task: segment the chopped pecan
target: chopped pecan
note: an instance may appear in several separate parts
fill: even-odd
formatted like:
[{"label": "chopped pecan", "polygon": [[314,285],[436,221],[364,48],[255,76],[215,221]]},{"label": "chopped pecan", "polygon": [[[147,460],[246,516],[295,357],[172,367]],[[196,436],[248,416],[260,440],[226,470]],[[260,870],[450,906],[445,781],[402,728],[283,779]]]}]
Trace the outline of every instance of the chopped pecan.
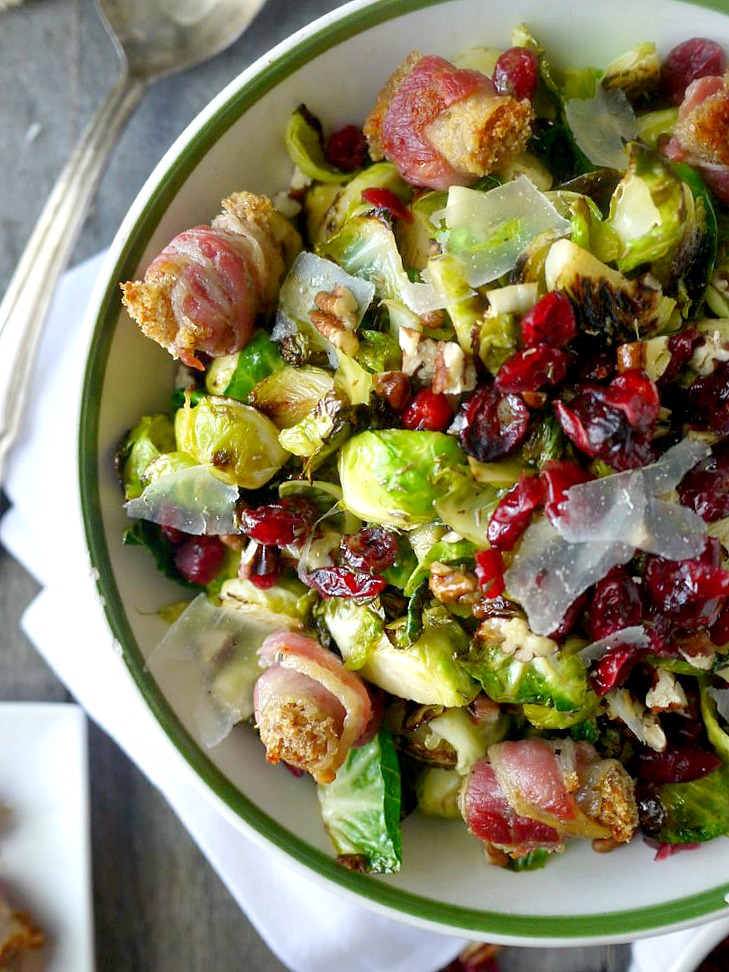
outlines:
[{"label": "chopped pecan", "polygon": [[473,604],[479,597],[478,583],[474,574],[464,571],[459,568],[436,562],[430,568],[429,586],[433,595],[439,600],[444,603]]},{"label": "chopped pecan", "polygon": [[472,356],[466,354],[456,342],[449,342],[440,341],[437,346],[435,361],[434,375],[431,388],[435,393],[458,394],[468,391],[472,391],[476,386],[477,379],[475,366]]},{"label": "chopped pecan", "polygon": [[350,355],[355,354],[359,347],[359,340],[356,333],[357,321],[357,300],[349,289],[340,285],[336,285],[331,291],[321,291],[316,294],[314,300],[318,309],[310,312],[310,319],[315,328],[337,348]]}]

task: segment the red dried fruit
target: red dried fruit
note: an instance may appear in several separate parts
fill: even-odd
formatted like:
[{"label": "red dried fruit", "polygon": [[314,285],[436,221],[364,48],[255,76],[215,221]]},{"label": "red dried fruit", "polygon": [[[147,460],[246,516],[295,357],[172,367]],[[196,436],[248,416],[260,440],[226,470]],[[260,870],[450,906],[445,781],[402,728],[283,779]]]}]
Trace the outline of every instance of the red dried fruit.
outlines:
[{"label": "red dried fruit", "polygon": [[535,392],[545,388],[553,388],[560,384],[565,378],[571,359],[568,353],[544,344],[539,344],[518,351],[503,364],[496,376],[494,384],[501,392]]},{"label": "red dried fruit", "polygon": [[201,536],[191,536],[177,545],[174,550],[173,555],[174,564],[180,575],[190,583],[204,586],[212,581],[222,567],[225,557],[225,546],[217,536],[199,535]]},{"label": "red dried fruit", "polygon": [[668,350],[671,356],[667,367],[658,380],[658,384],[662,387],[675,380],[681,371],[688,363],[696,348],[705,343],[705,337],[695,328],[687,327],[670,337],[668,343]]},{"label": "red dried fruit", "polygon": [[535,51],[525,47],[511,47],[501,53],[496,62],[493,74],[493,81],[497,91],[503,95],[510,95],[518,100],[532,100],[535,96],[538,88],[539,76],[539,61]]},{"label": "red dried fruit", "polygon": [[342,558],[350,568],[356,571],[375,573],[381,572],[392,566],[398,556],[399,546],[397,537],[392,531],[380,526],[371,526],[362,529],[356,533],[343,536],[340,545]]},{"label": "red dried fruit", "polygon": [[493,549],[476,552],[475,574],[481,588],[487,597],[494,598],[502,594],[505,588],[503,577],[504,565],[500,551]]},{"label": "red dried fruit", "polygon": [[475,391],[462,405],[456,421],[456,426],[462,446],[466,452],[482,462],[489,462],[507,455],[526,437],[529,421],[529,411],[523,400],[516,394],[503,394],[491,384]]},{"label": "red dried fruit", "polygon": [[381,593],[386,585],[384,579],[361,573],[356,573],[344,567],[323,567],[315,570],[307,574],[303,579],[306,584],[316,590],[323,597],[337,597],[361,599],[374,597]]},{"label": "red dried fruit", "polygon": [[697,377],[688,389],[687,395],[690,420],[692,424],[706,428],[719,435],[729,434],[729,362],[717,363],[713,371],[708,375]]},{"label": "red dried fruit", "polygon": [[420,431],[442,431],[446,429],[453,419],[453,411],[446,395],[441,393],[437,393],[427,388],[422,388],[415,394],[402,413],[402,422],[405,429]]},{"label": "red dried fruit", "polygon": [[651,445],[649,433],[633,428],[623,412],[604,403],[601,389],[588,389],[570,401],[569,406],[561,401],[555,402],[555,411],[563,431],[579,450],[592,458],[601,459],[618,471],[641,467],[655,460],[655,454]]},{"label": "red dried fruit", "polygon": [[545,498],[545,512],[551,523],[562,514],[561,507],[568,489],[572,486],[592,480],[594,476],[586,469],[575,462],[568,460],[549,460],[540,471],[540,479],[543,485]]},{"label": "red dried fruit", "polygon": [[259,546],[256,552],[248,573],[248,578],[258,589],[267,589],[276,584],[281,575],[282,569],[280,551],[274,546]]},{"label": "red dried fruit", "polygon": [[384,188],[373,187],[365,189],[362,193],[362,197],[364,201],[379,209],[384,209],[394,218],[398,218],[410,223],[413,219],[412,213],[404,202],[400,199],[392,192]]},{"label": "red dried fruit", "polygon": [[618,566],[611,569],[606,576],[596,583],[590,596],[588,630],[593,641],[599,640],[627,627],[635,626],[640,623],[643,611],[639,587],[624,566]]},{"label": "red dried fruit", "polygon": [[686,89],[691,82],[701,77],[722,75],[726,68],[726,56],[721,46],[713,40],[697,37],[683,42],[672,49],[664,59],[661,69],[660,89],[663,96],[670,104],[679,105],[685,96]]},{"label": "red dried fruit", "polygon": [[611,648],[598,660],[593,665],[589,674],[590,684],[597,695],[602,696],[625,680],[636,663],[642,659],[648,653],[648,649],[640,648],[633,644],[618,644]]},{"label": "red dried fruit", "polygon": [[543,296],[534,307],[521,320],[522,339],[525,347],[533,347],[540,344],[545,344],[551,347],[561,349],[567,346],[577,334],[576,319],[573,306],[567,295],[560,291],[552,291]]},{"label": "red dried fruit", "polygon": [[647,782],[656,784],[690,782],[708,775],[721,765],[721,760],[713,753],[691,743],[669,746],[661,753],[646,748],[635,757],[634,767],[638,776]]},{"label": "red dried fruit", "polygon": [[645,563],[643,586],[653,606],[659,613],[672,619],[675,627],[685,631],[712,626],[717,620],[721,611],[724,596],[729,594],[729,572],[720,568],[721,546],[716,539],[709,537],[704,552],[698,557],[690,560],[672,561],[656,556],[648,556]]},{"label": "red dried fruit", "polygon": [[276,502],[245,510],[241,517],[241,531],[260,544],[282,547],[300,540],[309,532],[317,518],[317,510],[313,505],[298,497],[289,497]]},{"label": "red dried fruit", "polygon": [[682,504],[694,510],[707,522],[712,522],[729,516],[729,442],[720,442],[713,447],[710,455],[686,474],[679,487],[679,496]]},{"label": "red dried fruit", "polygon": [[587,603],[587,593],[584,593],[572,603],[565,613],[559,625],[549,636],[553,641],[560,641],[565,638],[572,630],[583,613]]},{"label": "red dried fruit", "polygon": [[723,647],[729,644],[729,608],[725,607],[722,611],[715,623],[711,627],[709,633],[712,644],[718,647]]},{"label": "red dried fruit", "polygon": [[656,384],[640,369],[630,369],[621,373],[612,380],[607,388],[602,391],[602,400],[609,406],[623,413],[631,427],[643,433],[651,433],[660,412],[660,398]]},{"label": "red dried fruit", "polygon": [[486,533],[487,539],[492,547],[502,551],[511,550],[528,525],[532,514],[543,500],[544,486],[539,477],[529,477],[522,473],[518,481],[499,501],[489,521]]},{"label": "red dried fruit", "polygon": [[368,148],[366,139],[361,129],[354,125],[347,125],[331,134],[326,147],[326,158],[330,164],[345,171],[353,171],[363,166],[368,160]]}]

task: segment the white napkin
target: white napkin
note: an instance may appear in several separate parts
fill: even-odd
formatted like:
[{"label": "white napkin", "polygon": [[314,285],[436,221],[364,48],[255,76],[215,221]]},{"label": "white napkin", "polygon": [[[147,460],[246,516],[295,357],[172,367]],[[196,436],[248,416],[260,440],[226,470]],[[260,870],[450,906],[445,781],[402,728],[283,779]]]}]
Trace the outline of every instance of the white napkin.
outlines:
[{"label": "white napkin", "polygon": [[21,440],[12,453],[5,489],[13,505],[0,524],[0,541],[45,587],[24,615],[21,626],[41,654],[93,720],[101,726],[160,789],[269,947],[294,972],[405,972],[434,972],[454,959],[466,942],[413,928],[372,913],[314,884],[269,848],[259,846],[240,833],[206,797],[196,777],[146,707],[114,645],[91,580],[83,536],[76,485],[78,396],[92,321],[84,321],[84,312],[104,255],[99,255],[70,271],[60,285],[41,346]]}]

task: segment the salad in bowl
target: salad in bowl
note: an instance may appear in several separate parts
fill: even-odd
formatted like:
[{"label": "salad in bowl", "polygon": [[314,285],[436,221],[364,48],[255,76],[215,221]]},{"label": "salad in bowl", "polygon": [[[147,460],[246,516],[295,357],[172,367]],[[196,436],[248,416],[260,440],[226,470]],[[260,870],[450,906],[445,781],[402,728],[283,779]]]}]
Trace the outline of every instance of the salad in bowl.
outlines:
[{"label": "salad in bowl", "polygon": [[120,286],[129,335],[156,346],[174,379],[161,397],[157,375],[146,371],[151,390],[116,448],[115,467],[126,526],[115,538],[139,564],[152,562],[171,584],[154,607],[157,636],[139,677],[167,685],[199,753],[217,753],[224,774],[235,774],[235,745],[245,739],[247,777],[276,775],[291,807],[314,796],[324,841],[346,888],[378,874],[376,898],[389,881],[418,880],[424,864],[410,856],[408,834],[459,835],[452,867],[492,872],[542,889],[578,855],[584,873],[626,876],[636,847],[657,873],[729,834],[729,411],[729,137],[727,47],[690,32],[663,47],[646,35],[601,64],[572,64],[541,34],[537,18],[512,25],[509,41],[492,47],[488,33],[457,53],[409,51],[381,75],[364,113],[329,120],[324,93],[304,82],[279,131],[287,176],[275,185],[231,184],[216,208],[172,230]]}]

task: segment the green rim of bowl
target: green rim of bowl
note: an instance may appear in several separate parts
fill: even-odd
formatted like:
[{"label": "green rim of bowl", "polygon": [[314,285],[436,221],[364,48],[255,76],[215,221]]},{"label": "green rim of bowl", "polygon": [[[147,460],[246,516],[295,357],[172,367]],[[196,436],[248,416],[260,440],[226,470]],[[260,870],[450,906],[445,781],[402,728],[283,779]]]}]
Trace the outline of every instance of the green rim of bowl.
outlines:
[{"label": "green rim of bowl", "polygon": [[[375,0],[367,6],[353,5],[337,15],[327,15],[276,49],[277,56],[234,93],[191,136],[183,159],[175,160],[159,180],[154,196],[149,199],[131,228],[99,305],[82,391],[79,451],[81,503],[89,551],[109,624],[122,649],[124,660],[144,699],[174,745],[208,788],[251,829],[299,864],[347,892],[394,916],[427,924],[437,930],[493,936],[502,941],[552,942],[557,941],[622,941],[672,926],[694,923],[723,911],[729,883],[702,893],[645,908],[579,916],[509,914],[451,905],[392,887],[385,881],[345,870],[329,857],[282,827],[250,801],[215,766],[186,731],[145,668],[144,657],[130,627],[112,567],[103,531],[98,473],[99,455],[97,446],[103,378],[115,325],[121,308],[117,281],[127,279],[133,274],[159,219],[190,172],[237,118],[277,84],[308,61],[342,41],[377,24],[446,0]],[[728,0],[688,0],[688,4],[729,13]]]}]

